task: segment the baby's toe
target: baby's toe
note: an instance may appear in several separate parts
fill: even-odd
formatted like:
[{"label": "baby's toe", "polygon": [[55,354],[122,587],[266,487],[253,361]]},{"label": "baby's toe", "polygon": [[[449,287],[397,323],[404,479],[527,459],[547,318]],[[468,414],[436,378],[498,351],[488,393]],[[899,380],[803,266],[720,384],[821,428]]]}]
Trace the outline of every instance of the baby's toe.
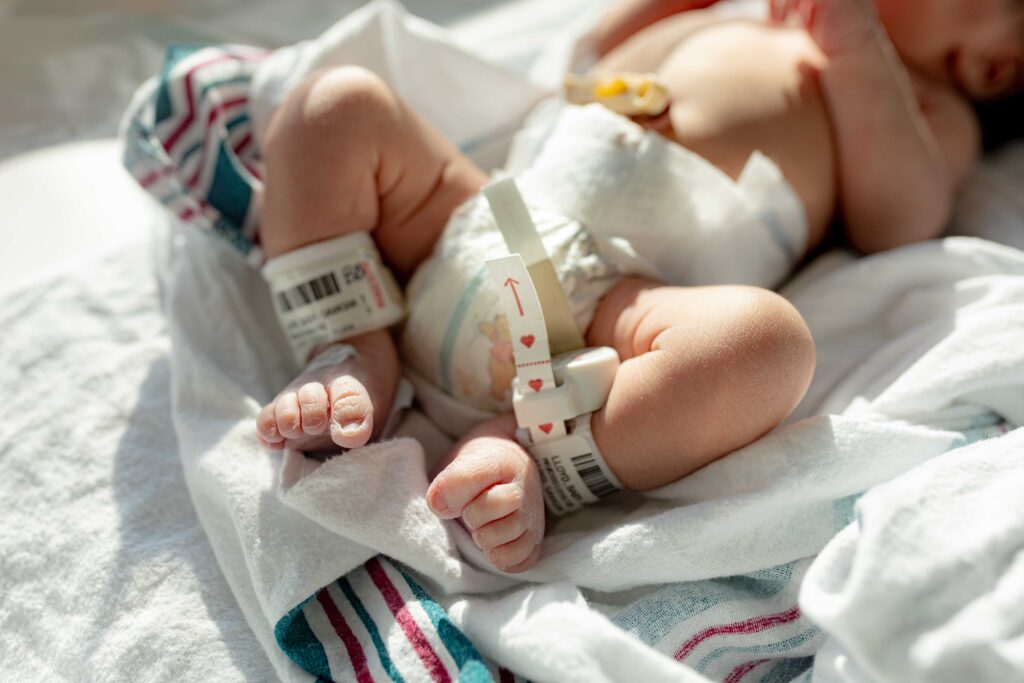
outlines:
[{"label": "baby's toe", "polygon": [[314,436],[323,433],[327,428],[329,421],[329,404],[327,391],[320,382],[311,382],[301,386],[297,393],[299,407],[301,418],[301,429],[307,435]]},{"label": "baby's toe", "polygon": [[490,437],[480,437],[462,446],[462,452],[435,478],[427,492],[427,502],[433,512],[443,519],[452,519],[460,516],[468,504],[493,485],[518,482],[526,465],[506,440]]},{"label": "baby's toe", "polygon": [[486,555],[489,561],[496,567],[501,570],[512,573],[525,570],[534,564],[539,557],[540,551],[540,545],[534,533],[527,531],[514,540],[487,551]]},{"label": "baby's toe", "polygon": [[462,514],[462,521],[469,530],[473,531],[489,523],[507,516],[517,511],[522,507],[524,499],[524,492],[522,486],[517,482],[496,485],[486,490],[465,507]]},{"label": "baby's toe", "polygon": [[492,550],[516,540],[527,531],[527,517],[521,511],[517,511],[502,518],[484,525],[472,532],[472,537],[477,546],[486,551]]},{"label": "baby's toe", "polygon": [[293,391],[289,391],[282,394],[276,399],[274,411],[279,433],[286,439],[295,439],[302,436],[301,416],[297,394]]},{"label": "baby's toe", "polygon": [[524,560],[516,564],[502,568],[506,573],[518,573],[527,570],[536,564],[540,557],[542,550],[542,543],[537,542]]},{"label": "baby's toe", "polygon": [[275,403],[271,402],[263,407],[257,417],[257,433],[267,444],[274,446],[283,443],[283,438],[278,430],[275,414]]},{"label": "baby's toe", "polygon": [[346,448],[354,448],[367,444],[373,432],[373,407],[367,391],[361,383],[349,376],[342,376],[333,380],[328,388],[331,407],[330,432],[332,440],[339,446]]}]

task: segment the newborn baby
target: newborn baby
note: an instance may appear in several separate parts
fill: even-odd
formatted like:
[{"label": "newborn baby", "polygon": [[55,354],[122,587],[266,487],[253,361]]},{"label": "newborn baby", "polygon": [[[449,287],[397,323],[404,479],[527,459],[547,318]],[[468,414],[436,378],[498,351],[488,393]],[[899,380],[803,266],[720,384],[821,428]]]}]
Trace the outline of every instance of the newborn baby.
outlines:
[{"label": "newborn baby", "polygon": [[[1021,75],[1022,4],[1014,0],[876,0],[772,1],[770,23],[725,19],[706,11],[680,11],[710,2],[636,0],[611,13],[592,36],[603,57],[594,71],[654,72],[667,87],[670,104],[664,114],[630,120],[599,107],[547,103],[533,116],[510,159],[588,346],[613,346],[622,360],[606,403],[583,426],[623,487],[641,491],[663,486],[756,439],[778,425],[803,397],[814,369],[814,345],[799,313],[770,289],[839,219],[851,244],[868,253],[935,237],[943,230],[957,189],[978,155],[978,130],[967,100],[991,97],[1015,88]],[[266,137],[261,239],[269,259],[352,232],[369,231],[386,264],[407,287],[409,314],[401,339],[403,357],[418,374],[453,397],[497,414],[462,437],[440,467],[426,495],[429,507],[443,519],[459,518],[496,569],[521,572],[537,561],[544,533],[545,511],[537,465],[513,436],[516,425],[510,411],[511,344],[496,292],[478,270],[504,247],[479,192],[489,176],[430,127],[372,73],[352,66],[316,72],[292,92],[276,113]],[[310,450],[360,447],[378,435],[392,404],[400,374],[399,353],[387,329],[343,339],[356,353],[332,356],[335,344],[320,344],[309,353],[310,366],[258,414],[257,432],[269,446]],[[698,209],[704,191],[746,197],[722,220]],[[564,205],[561,181],[581,168],[598,169]],[[630,197],[615,199],[618,183],[628,184]],[[750,260],[749,253],[764,254],[768,268]],[[729,263],[730,247],[748,261]],[[749,209],[751,198],[762,197],[766,207]]]}]

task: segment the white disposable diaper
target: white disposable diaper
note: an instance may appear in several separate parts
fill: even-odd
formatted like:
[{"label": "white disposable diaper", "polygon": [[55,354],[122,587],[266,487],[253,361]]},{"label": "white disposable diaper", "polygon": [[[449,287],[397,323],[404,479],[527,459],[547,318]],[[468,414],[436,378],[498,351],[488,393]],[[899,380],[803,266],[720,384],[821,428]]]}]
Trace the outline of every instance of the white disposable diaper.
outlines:
[{"label": "white disposable diaper", "polygon": [[[646,275],[675,285],[740,284],[774,287],[784,279],[805,250],[806,226],[802,204],[772,161],[754,152],[737,182],[694,153],[598,105],[579,107],[549,100],[534,111],[514,142],[505,171],[514,175],[536,223],[581,329],[586,329],[602,296],[625,274]],[[511,338],[484,260],[508,253],[486,201],[479,194],[455,211],[431,257],[419,267],[407,291],[409,315],[402,337],[402,353],[414,372],[455,399],[486,411],[510,410],[510,381],[515,375]]]}]

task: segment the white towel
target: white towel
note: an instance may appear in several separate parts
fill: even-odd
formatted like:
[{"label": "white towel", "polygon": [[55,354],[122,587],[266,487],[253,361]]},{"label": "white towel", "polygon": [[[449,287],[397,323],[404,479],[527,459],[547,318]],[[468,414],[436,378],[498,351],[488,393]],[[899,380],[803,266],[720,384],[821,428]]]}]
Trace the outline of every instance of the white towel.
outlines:
[{"label": "white towel", "polygon": [[[985,681],[1012,681],[1024,679],[1024,430],[1019,429],[1004,438],[982,442],[948,453],[866,493],[856,505],[857,519],[826,546],[808,572],[800,598],[802,608],[844,647],[823,649],[818,658],[821,680],[870,680],[895,683]],[[827,679],[824,670],[837,672]]]}]

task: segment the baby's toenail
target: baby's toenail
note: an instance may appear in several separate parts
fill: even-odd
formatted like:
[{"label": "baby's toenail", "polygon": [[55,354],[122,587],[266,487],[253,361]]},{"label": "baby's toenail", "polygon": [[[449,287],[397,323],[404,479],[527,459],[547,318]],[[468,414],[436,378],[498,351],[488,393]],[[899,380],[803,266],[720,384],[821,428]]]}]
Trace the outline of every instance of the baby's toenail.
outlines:
[{"label": "baby's toenail", "polygon": [[341,439],[348,440],[354,438],[359,438],[361,429],[363,423],[350,424],[343,426],[333,422],[330,427],[330,432],[333,440]]},{"label": "baby's toenail", "polygon": [[366,422],[362,420],[357,421],[347,422],[341,425],[341,433],[344,435],[351,435],[360,432]]},{"label": "baby's toenail", "polygon": [[440,514],[448,513],[449,505],[443,493],[438,489],[431,495],[431,506],[434,511]]}]

